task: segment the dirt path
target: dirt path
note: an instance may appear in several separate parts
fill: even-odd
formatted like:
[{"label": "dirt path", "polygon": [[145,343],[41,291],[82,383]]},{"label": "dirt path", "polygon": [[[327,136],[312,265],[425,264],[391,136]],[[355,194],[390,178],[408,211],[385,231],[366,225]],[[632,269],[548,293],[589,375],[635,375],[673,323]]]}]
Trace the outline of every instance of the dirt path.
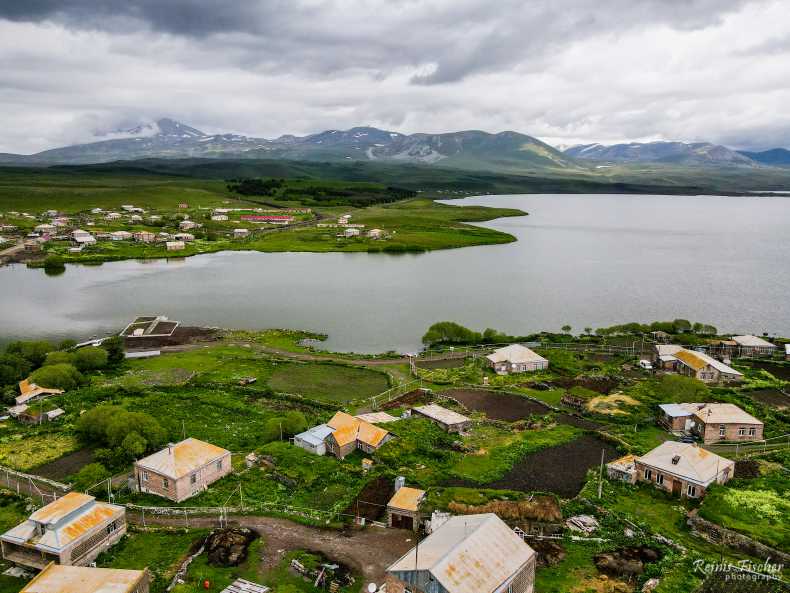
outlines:
[{"label": "dirt path", "polygon": [[[299,549],[320,552],[351,567],[362,575],[366,584],[372,582],[379,584],[384,582],[386,568],[414,546],[414,536],[410,531],[369,527],[363,530],[340,531],[310,527],[283,519],[267,517],[235,516],[230,518],[232,523],[255,530],[263,536],[265,543],[261,560],[263,570],[272,569],[280,563],[288,551]],[[184,519],[175,517],[151,517],[146,515],[146,525],[184,527]],[[208,517],[190,517],[189,527],[213,528],[217,526],[217,519]],[[127,520],[131,523],[141,524],[141,517],[127,512]]]}]

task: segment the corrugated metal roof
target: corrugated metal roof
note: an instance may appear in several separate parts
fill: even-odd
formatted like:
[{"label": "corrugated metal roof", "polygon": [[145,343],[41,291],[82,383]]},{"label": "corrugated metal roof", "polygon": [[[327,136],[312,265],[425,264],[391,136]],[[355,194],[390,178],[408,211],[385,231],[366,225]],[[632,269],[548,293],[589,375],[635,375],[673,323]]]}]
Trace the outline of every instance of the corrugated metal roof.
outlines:
[{"label": "corrugated metal roof", "polygon": [[726,403],[707,403],[698,408],[694,413],[702,422],[710,424],[730,424],[728,423],[762,425],[763,423],[734,404]]},{"label": "corrugated metal roof", "polygon": [[334,430],[333,436],[339,446],[343,446],[353,441],[359,440],[361,442],[375,447],[379,445],[389,432],[370,423],[350,415],[343,412],[337,412],[327,424]]},{"label": "corrugated metal roof", "polygon": [[536,553],[500,519],[494,513],[452,517],[413,549],[388,568],[388,572],[403,572],[428,571],[450,593],[492,593],[514,576]]},{"label": "corrugated metal roof", "polygon": [[419,489],[402,486],[389,501],[387,506],[399,509],[411,511],[417,511],[420,503],[425,496],[426,492]]},{"label": "corrugated metal roof", "polygon": [[313,446],[318,446],[332,433],[332,429],[326,424],[321,424],[299,434],[295,435],[295,439],[301,440]]},{"label": "corrugated metal roof", "polygon": [[62,497],[48,504],[31,515],[30,519],[43,524],[53,524],[58,522],[75,511],[95,501],[95,497],[85,494],[74,492],[69,492]]},{"label": "corrugated metal roof", "polygon": [[462,424],[465,422],[469,422],[469,418],[463,415],[443,407],[436,404],[427,404],[429,405],[414,407],[414,411],[447,425],[451,426],[454,424]]},{"label": "corrugated metal roof", "polygon": [[520,344],[513,344],[496,350],[485,358],[495,363],[500,362],[520,363],[537,362],[548,362],[547,360],[530,349]]},{"label": "corrugated metal roof", "polygon": [[356,415],[357,418],[366,422],[373,424],[393,422],[399,419],[385,412],[372,412],[365,414],[360,414]]},{"label": "corrugated metal roof", "polygon": [[753,347],[772,348],[776,347],[774,344],[754,335],[743,335],[739,336],[733,336],[731,339],[741,346]]},{"label": "corrugated metal roof", "polygon": [[136,570],[126,570],[57,565],[53,563],[48,566],[23,588],[19,593],[129,593],[135,590],[137,586],[144,577],[146,571]]},{"label": "corrugated metal roof", "polygon": [[680,404],[670,403],[668,404],[660,404],[659,407],[667,416],[674,417],[682,417],[691,416],[699,404]]},{"label": "corrugated metal roof", "polygon": [[229,454],[226,449],[192,438],[188,438],[136,462],[136,466],[176,479],[183,477]]},{"label": "corrugated metal roof", "polygon": [[242,579],[238,579],[226,588],[220,593],[268,593],[271,589],[265,586]]},{"label": "corrugated metal roof", "polygon": [[[734,462],[724,458],[696,445],[672,441],[667,441],[643,456],[636,458],[639,462],[666,473],[677,476],[701,485],[706,486],[715,480],[717,475],[727,468],[734,466]],[[677,457],[677,463],[672,462]]]}]

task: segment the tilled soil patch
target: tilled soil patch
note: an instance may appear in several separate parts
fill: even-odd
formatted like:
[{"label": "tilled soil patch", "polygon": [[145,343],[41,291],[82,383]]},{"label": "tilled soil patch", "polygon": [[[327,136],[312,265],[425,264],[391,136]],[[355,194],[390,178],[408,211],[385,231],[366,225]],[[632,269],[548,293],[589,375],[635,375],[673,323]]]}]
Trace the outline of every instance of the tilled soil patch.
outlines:
[{"label": "tilled soil patch", "polygon": [[753,361],[748,364],[754,368],[766,370],[777,378],[785,380],[790,380],[790,365],[781,365],[768,362],[758,361]]},{"label": "tilled soil patch", "polygon": [[453,358],[451,359],[427,360],[418,361],[415,365],[419,368],[426,369],[435,369],[458,368],[463,367],[466,361],[464,358]]},{"label": "tilled soil patch", "polygon": [[567,389],[574,387],[582,387],[604,395],[607,395],[618,386],[619,382],[617,378],[611,377],[580,377],[572,379],[558,379],[552,382],[551,385]]},{"label": "tilled soil patch", "polygon": [[420,389],[416,389],[401,396],[381,406],[381,410],[386,410],[396,408],[403,406],[410,406],[430,403],[433,399],[429,393]]},{"label": "tilled soil patch", "polygon": [[502,420],[510,422],[525,419],[532,415],[543,415],[552,411],[549,407],[521,396],[480,389],[449,389],[440,395],[454,399],[468,409],[485,413],[488,418],[494,420]]},{"label": "tilled soil patch", "polygon": [[85,448],[63,456],[55,460],[32,469],[29,473],[57,481],[62,481],[66,478],[76,473],[83,467],[93,462],[94,458],[92,449]]},{"label": "tilled soil patch", "polygon": [[600,464],[603,449],[605,462],[616,459],[619,455],[615,447],[591,435],[583,435],[573,441],[528,455],[512,467],[502,478],[486,484],[478,484],[465,480],[454,481],[447,485],[495,489],[515,490],[525,492],[541,491],[554,493],[563,498],[571,498],[577,495],[585,483],[587,470]]},{"label": "tilled soil patch", "polygon": [[363,517],[368,520],[379,520],[384,516],[386,509],[386,505],[394,493],[394,484],[392,480],[384,477],[379,477],[368,482],[353,502],[345,509],[344,514],[348,516],[358,516]]},{"label": "tilled soil patch", "polygon": [[790,408],[790,396],[787,395],[776,389],[765,389],[749,392],[749,395],[755,400],[759,402],[775,408],[781,410]]}]

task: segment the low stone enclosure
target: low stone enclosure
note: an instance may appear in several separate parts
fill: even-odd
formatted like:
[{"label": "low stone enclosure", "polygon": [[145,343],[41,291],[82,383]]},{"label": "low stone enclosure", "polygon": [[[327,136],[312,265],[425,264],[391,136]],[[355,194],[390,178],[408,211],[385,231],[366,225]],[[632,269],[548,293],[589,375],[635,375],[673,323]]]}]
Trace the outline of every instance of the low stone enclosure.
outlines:
[{"label": "low stone enclosure", "polygon": [[699,517],[696,508],[687,514],[687,523],[695,534],[714,544],[722,544],[748,555],[765,560],[777,561],[786,565],[790,564],[790,554],[785,553],[758,542],[747,536],[723,527]]}]

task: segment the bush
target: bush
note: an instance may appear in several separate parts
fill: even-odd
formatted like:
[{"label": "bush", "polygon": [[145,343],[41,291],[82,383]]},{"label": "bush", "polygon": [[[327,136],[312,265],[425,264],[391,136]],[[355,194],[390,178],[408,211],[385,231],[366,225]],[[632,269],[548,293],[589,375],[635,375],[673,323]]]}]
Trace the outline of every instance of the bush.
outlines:
[{"label": "bush", "polygon": [[100,463],[93,462],[81,468],[74,476],[72,483],[75,490],[83,491],[88,488],[108,478],[112,475],[106,467]]},{"label": "bush", "polygon": [[43,341],[18,341],[8,345],[6,349],[6,354],[16,354],[26,359],[35,367],[41,366],[44,362],[48,353],[55,349],[49,342]]},{"label": "bush", "polygon": [[307,429],[307,421],[304,415],[298,411],[292,411],[283,416],[271,418],[265,422],[263,429],[263,437],[265,442],[269,442],[277,440],[284,440]]},{"label": "bush", "polygon": [[74,356],[68,352],[58,351],[48,353],[43,365],[47,366],[59,364],[74,364]]},{"label": "bush", "polygon": [[77,369],[84,372],[103,368],[107,366],[109,357],[108,351],[102,348],[96,347],[86,347],[78,350],[74,353],[74,363]]},{"label": "bush", "polygon": [[119,336],[113,336],[102,341],[102,348],[106,350],[108,355],[108,364],[115,366],[123,362],[125,358],[125,347],[123,338]]},{"label": "bush", "polygon": [[64,391],[76,388],[83,382],[83,377],[79,371],[70,364],[63,363],[45,366],[33,372],[30,376],[31,382],[43,387],[55,388],[64,390]]},{"label": "bush", "polygon": [[152,415],[141,412],[131,412],[119,406],[103,405],[89,410],[76,421],[75,430],[80,440],[89,445],[100,445],[108,448],[110,452],[103,452],[103,459],[108,460],[122,458],[132,459],[150,451],[160,448],[167,440],[167,432]]},{"label": "bush", "polygon": [[25,358],[17,354],[9,353],[0,356],[0,385],[6,385],[18,382],[28,376],[34,366]]}]

